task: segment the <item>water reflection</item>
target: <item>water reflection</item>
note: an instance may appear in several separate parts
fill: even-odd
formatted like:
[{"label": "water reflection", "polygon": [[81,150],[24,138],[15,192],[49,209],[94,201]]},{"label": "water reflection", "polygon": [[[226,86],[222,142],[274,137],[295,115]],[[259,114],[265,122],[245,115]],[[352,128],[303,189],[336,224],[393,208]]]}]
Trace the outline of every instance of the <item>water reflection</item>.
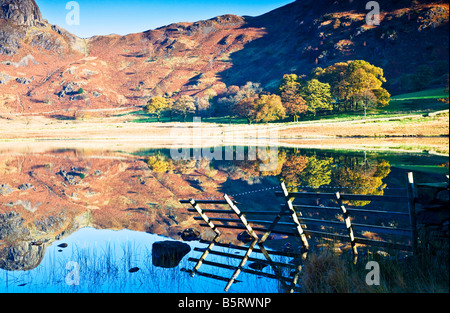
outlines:
[{"label": "water reflection", "polygon": [[[114,231],[110,230],[102,230],[86,227],[61,240],[57,240],[47,247],[45,255],[37,267],[23,271],[10,271],[0,270],[0,292],[21,293],[19,292],[96,293],[104,292],[139,293],[145,292],[156,293],[188,293],[223,292],[223,284],[208,277],[198,276],[192,278],[183,271],[192,267],[188,259],[196,256],[194,249],[199,250],[204,246],[197,241],[186,242],[190,252],[175,265],[168,266],[152,259],[157,244],[167,245],[181,242],[165,237],[146,233],[127,230]],[[276,280],[243,273],[236,282],[230,292],[280,292],[279,285]],[[209,261],[214,262],[220,262],[233,263],[220,256],[210,256]],[[227,275],[227,269],[219,269],[214,271],[218,275]],[[225,253],[230,250],[225,247],[218,251]]]},{"label": "water reflection", "polygon": [[[443,173],[448,172],[448,157],[417,155],[385,154],[278,148],[276,155],[260,155],[251,161],[246,152],[244,160],[210,160],[204,159],[172,160],[169,149],[154,149],[131,152],[72,149],[59,149],[42,152],[2,151],[0,155],[0,268],[4,270],[1,275],[4,283],[9,272],[18,271],[47,273],[53,265],[45,262],[46,258],[67,254],[70,249],[59,248],[56,244],[74,237],[87,227],[114,231],[128,229],[144,235],[158,235],[178,240],[185,229],[192,228],[200,230],[203,236],[208,237],[207,230],[199,229],[198,224],[184,206],[179,204],[179,199],[220,197],[225,193],[235,196],[243,210],[279,210],[280,201],[270,192],[246,192],[278,187],[281,179],[293,190],[325,190],[331,186],[342,186],[347,193],[384,194],[406,186],[406,171],[414,169],[423,174],[423,169],[433,169],[427,173],[416,176],[418,181],[440,181]],[[241,243],[237,238],[239,232],[230,230],[224,238],[236,245]],[[279,248],[289,241],[285,238],[277,238],[268,244],[270,248]],[[109,247],[87,251],[85,257],[92,253],[97,257],[104,257],[104,250],[112,249],[111,242]],[[122,255],[119,259],[128,262],[124,276],[131,267],[146,268],[143,264],[138,266],[127,261],[127,257]],[[277,164],[268,170],[260,164],[275,159]],[[144,256],[143,263],[152,265],[150,253],[138,252]],[[90,232],[90,240],[99,240],[100,233]],[[367,202],[357,202],[349,204],[357,206],[372,205]],[[61,271],[66,271],[64,262],[60,264]],[[260,154],[273,152],[260,150]],[[23,287],[33,284],[29,281]],[[134,274],[142,275],[141,270]]]}]

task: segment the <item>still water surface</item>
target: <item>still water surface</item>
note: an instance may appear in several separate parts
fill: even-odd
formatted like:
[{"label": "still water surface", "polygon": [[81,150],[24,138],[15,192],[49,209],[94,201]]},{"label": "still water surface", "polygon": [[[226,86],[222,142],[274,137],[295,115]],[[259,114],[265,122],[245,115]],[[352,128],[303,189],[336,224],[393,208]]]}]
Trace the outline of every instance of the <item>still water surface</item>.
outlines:
[{"label": "still water surface", "polygon": [[[184,229],[195,228],[202,232],[202,237],[211,237],[211,232],[201,228],[179,200],[193,198],[221,198],[225,192],[238,201],[241,210],[278,210],[281,202],[274,195],[282,179],[292,190],[358,193],[367,194],[401,194],[405,192],[407,171],[413,171],[417,182],[442,182],[448,172],[448,157],[424,154],[386,153],[282,148],[256,152],[256,158],[252,158],[254,147],[234,148],[228,151],[242,151],[245,158],[238,160],[213,160],[203,159],[175,160],[168,149],[154,149],[134,151],[107,151],[99,149],[57,149],[42,151],[24,151],[4,150],[0,154],[0,292],[223,292],[225,282],[197,275],[193,278],[185,271],[193,268],[194,264],[189,258],[198,258],[205,245],[195,241],[184,242],[190,249],[177,265],[169,268],[160,266],[152,257],[153,243],[161,241],[181,241],[180,234]],[[279,280],[245,273],[241,273],[229,292],[279,292],[283,290]],[[239,260],[210,254],[207,260],[232,266],[238,264]],[[279,249],[286,245],[287,238],[276,238],[268,244],[268,249]],[[238,231],[231,230],[223,236],[230,243],[243,245],[237,238]],[[233,271],[214,268],[212,273],[229,278]],[[217,248],[221,251],[242,255],[246,252]],[[371,207],[375,204],[361,202],[348,205]],[[273,273],[268,265],[261,270],[266,273]],[[383,208],[396,210],[401,204]],[[280,256],[277,262],[290,262]],[[264,258],[256,253],[251,256]],[[196,155],[192,149],[188,155]],[[207,264],[201,268],[207,270]]]}]

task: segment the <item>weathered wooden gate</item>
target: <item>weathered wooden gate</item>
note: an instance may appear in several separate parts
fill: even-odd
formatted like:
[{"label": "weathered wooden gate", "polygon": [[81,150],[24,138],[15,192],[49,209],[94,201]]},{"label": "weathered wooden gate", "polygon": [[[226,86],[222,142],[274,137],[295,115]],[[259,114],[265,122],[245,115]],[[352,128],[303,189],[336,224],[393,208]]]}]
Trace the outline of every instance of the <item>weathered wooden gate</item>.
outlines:
[{"label": "weathered wooden gate", "polygon": [[[280,211],[251,211],[243,212],[237,207],[238,203],[225,194],[222,199],[208,200],[181,200],[180,203],[189,203],[192,207],[187,211],[199,213],[198,217],[193,218],[204,222],[199,226],[208,227],[216,234],[212,241],[200,241],[208,245],[199,259],[189,258],[196,264],[190,272],[192,276],[196,274],[207,275],[198,271],[201,265],[205,264],[235,270],[231,278],[209,276],[218,279],[228,281],[224,291],[228,290],[242,271],[269,277],[269,274],[246,269],[244,266],[248,260],[257,261],[250,257],[253,251],[261,252],[275,273],[272,278],[278,278],[284,284],[288,283],[286,290],[290,292],[294,291],[301,268],[309,250],[309,244],[308,239],[312,237],[328,238],[349,242],[356,263],[358,252],[357,245],[368,245],[402,250],[415,253],[417,248],[417,235],[415,217],[415,191],[412,173],[408,173],[408,186],[404,195],[369,195],[336,193],[289,192],[285,184],[281,182],[281,191],[276,191],[275,195],[284,199]],[[285,253],[264,249],[264,243],[269,237],[271,233],[275,233],[291,236],[298,236],[302,244],[300,250],[293,253]],[[208,254],[225,254],[212,249],[215,245],[221,247],[226,246],[232,249],[247,251],[237,267],[206,261]],[[406,218],[408,222],[406,227],[386,226],[367,223],[353,223],[352,218],[359,214],[371,214],[401,218]],[[232,245],[225,245],[218,240],[221,235],[220,228],[245,230],[250,236],[250,243],[248,247]],[[394,202],[407,204],[407,211],[400,211],[351,208],[345,206],[349,201],[373,201],[379,203]],[[369,231],[379,234],[387,234],[394,237],[408,238],[406,243],[393,240],[378,240],[365,238],[359,234],[365,231]],[[329,212],[342,214],[342,219],[312,218],[303,216],[301,212]],[[335,205],[330,206],[293,203],[297,199],[322,199],[331,200]],[[273,262],[270,255],[283,255],[292,257],[294,266]],[[278,275],[282,266],[294,269],[289,278]],[[226,209],[202,209],[200,205],[225,205]],[[269,218],[262,220],[251,219],[251,215],[265,216]],[[280,221],[284,217],[288,217],[289,221]],[[231,253],[226,253],[230,257],[237,257]],[[344,231],[337,234],[336,230]],[[259,249],[254,250],[257,244]]]}]

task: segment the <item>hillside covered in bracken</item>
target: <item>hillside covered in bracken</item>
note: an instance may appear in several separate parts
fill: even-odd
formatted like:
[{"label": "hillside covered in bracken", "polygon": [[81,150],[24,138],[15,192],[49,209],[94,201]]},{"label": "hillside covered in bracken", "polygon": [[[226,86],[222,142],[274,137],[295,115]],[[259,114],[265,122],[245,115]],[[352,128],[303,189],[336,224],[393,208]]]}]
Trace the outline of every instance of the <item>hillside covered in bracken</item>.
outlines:
[{"label": "hillside covered in bracken", "polygon": [[0,0],[0,113],[43,113],[69,109],[111,109],[121,107],[144,106],[150,97],[167,94],[175,97],[179,95],[204,96],[219,95],[231,85],[243,86],[248,81],[261,83],[266,90],[275,90],[285,73],[308,75],[315,67],[324,67],[342,61],[361,59],[382,68],[387,81],[385,87],[392,95],[434,86],[445,86],[448,75],[448,27],[449,5],[446,1],[402,0],[381,2],[380,26],[367,26],[365,2],[320,0],[320,5],[313,0],[297,1],[258,17],[245,17],[225,15],[193,23],[177,23],[159,28],[125,36],[113,35],[80,39],[58,26],[47,23],[34,1]]}]

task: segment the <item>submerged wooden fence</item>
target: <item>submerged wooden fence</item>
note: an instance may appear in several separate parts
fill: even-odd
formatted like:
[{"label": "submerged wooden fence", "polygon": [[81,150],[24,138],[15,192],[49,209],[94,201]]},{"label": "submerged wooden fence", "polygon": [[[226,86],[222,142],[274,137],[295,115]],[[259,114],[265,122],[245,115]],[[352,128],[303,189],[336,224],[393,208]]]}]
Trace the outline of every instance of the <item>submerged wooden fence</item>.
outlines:
[{"label": "submerged wooden fence", "polygon": [[[288,290],[292,292],[295,288],[298,276],[301,270],[302,263],[306,258],[309,247],[309,239],[313,237],[335,239],[349,242],[355,263],[358,255],[358,245],[368,245],[402,250],[415,253],[417,248],[417,235],[415,217],[415,190],[412,172],[408,174],[408,184],[404,195],[374,195],[346,194],[338,192],[330,193],[300,192],[289,192],[285,184],[281,182],[281,191],[276,191],[274,195],[284,199],[279,211],[267,210],[242,212],[238,207],[238,203],[225,194],[222,199],[210,200],[180,200],[181,203],[190,204],[189,212],[196,212],[199,216],[195,220],[203,221],[199,226],[208,227],[215,233],[214,239],[208,242],[202,241],[209,244],[199,259],[191,258],[196,264],[190,274],[207,275],[198,271],[201,265],[205,264],[234,270],[233,275],[228,279],[211,274],[210,277],[228,281],[225,291],[234,283],[241,271],[250,272],[256,274],[254,270],[244,268],[247,261],[253,259],[249,256],[255,251],[262,252],[267,261],[272,267],[275,273],[280,273],[280,265],[270,259],[270,255],[281,254],[278,252],[264,249],[264,243],[272,233],[299,237],[302,244],[301,249],[297,252],[284,255],[293,257],[296,272],[291,274],[292,278],[279,278],[283,283],[290,282]],[[247,251],[237,267],[220,264],[205,260],[208,254],[225,254],[212,250],[214,246],[225,246],[217,241],[221,235],[220,228],[245,230],[250,236],[250,245],[246,247],[231,245],[225,245],[230,248]],[[408,220],[405,227],[400,227],[377,225],[373,223],[355,223],[351,220],[360,214],[401,218]],[[378,209],[365,209],[346,206],[349,201],[363,201],[404,203],[408,208],[404,211],[394,211]],[[365,238],[361,234],[365,231],[392,237],[390,241]],[[313,205],[304,201],[312,199],[319,200],[332,200],[333,205]],[[202,209],[199,205],[225,205],[226,209]],[[332,214],[325,214],[318,218],[304,217],[302,212],[311,212],[320,216],[322,212],[327,212]],[[266,217],[260,220],[252,218],[254,215]],[[336,213],[342,216],[341,220],[336,219]],[[234,257],[232,253],[227,253],[228,257]],[[258,273],[267,277],[268,273]],[[289,221],[280,221],[287,217]],[[257,244],[259,249],[254,250]],[[297,199],[303,202],[298,203]]]}]

